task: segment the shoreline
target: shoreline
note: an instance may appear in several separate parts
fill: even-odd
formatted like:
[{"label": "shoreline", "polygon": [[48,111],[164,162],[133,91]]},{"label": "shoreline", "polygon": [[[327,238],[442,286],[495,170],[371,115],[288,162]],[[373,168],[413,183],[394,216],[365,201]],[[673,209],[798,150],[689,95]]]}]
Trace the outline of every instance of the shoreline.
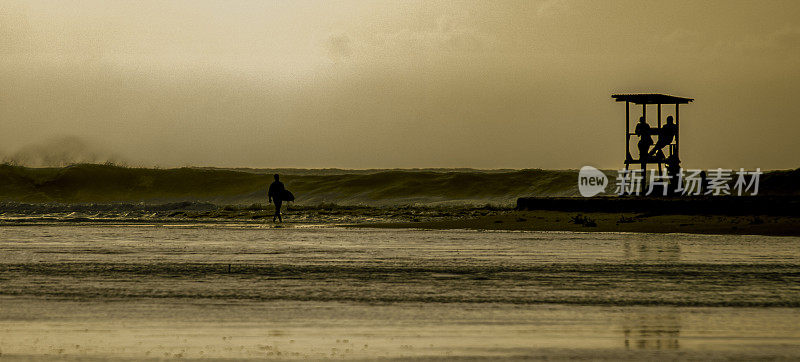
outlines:
[{"label": "shoreline", "polygon": [[328,212],[298,212],[284,215],[285,223],[273,223],[263,211],[249,211],[214,217],[202,216],[191,217],[162,215],[149,217],[122,217],[111,215],[21,215],[0,218],[0,226],[83,225],[232,225],[237,224],[281,228],[306,227],[312,226],[327,227],[397,229],[528,231],[612,232],[637,233],[675,233],[731,235],[800,236],[800,217],[763,215],[740,216],[722,215],[657,215],[642,213],[614,213],[555,211],[541,210],[531,211],[505,210],[465,209],[458,212],[417,212],[411,216],[372,211],[364,213],[350,211]]},{"label": "shoreline", "polygon": [[393,222],[365,223],[346,225],[350,227],[392,228],[408,228],[444,230],[450,229],[486,230],[531,231],[617,232],[650,233],[679,233],[702,234],[738,235],[793,236],[800,236],[800,217],[760,215],[740,216],[716,215],[650,215],[643,213],[604,213],[594,212],[588,213],[538,210],[536,211],[511,211],[500,214],[470,218],[408,222]]},{"label": "shoreline", "polygon": [[[404,205],[377,207],[373,206],[348,206],[329,204],[315,205],[288,205],[284,210],[284,224],[270,222],[274,212],[271,206],[262,204],[224,206],[208,203],[188,202],[150,205],[142,204],[0,204],[0,226],[58,224],[64,225],[107,224],[248,224],[288,228],[303,225],[374,228],[450,229],[485,230],[610,232],[716,234],[786,236],[800,236],[800,216],[790,205],[796,202],[791,198],[769,212],[759,213],[756,207],[751,214],[742,214],[743,209],[714,208],[712,212],[703,212],[702,208],[677,212],[675,204],[684,209],[692,204],[709,205],[705,199],[692,202],[661,200],[611,200],[607,199],[587,200],[536,199],[539,209],[516,210],[509,207],[485,206],[444,206]],[[664,202],[673,204],[672,208],[642,207]],[[750,204],[766,204],[752,198]],[[657,214],[647,210],[661,210]]]}]

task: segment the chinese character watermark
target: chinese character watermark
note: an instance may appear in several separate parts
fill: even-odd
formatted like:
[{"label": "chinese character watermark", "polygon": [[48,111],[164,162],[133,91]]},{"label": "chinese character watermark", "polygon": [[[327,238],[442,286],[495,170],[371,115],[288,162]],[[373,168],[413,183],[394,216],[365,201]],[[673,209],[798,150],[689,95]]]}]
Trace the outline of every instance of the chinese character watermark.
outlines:
[{"label": "chinese character watermark", "polygon": [[[724,169],[720,168],[706,170],[682,168],[671,174],[650,170],[649,177],[645,177],[644,171],[639,169],[630,170],[622,169],[617,171],[614,194],[618,195],[645,196],[655,195],[665,196],[669,195],[694,196],[726,196],[730,195],[743,196],[755,196],[759,194],[760,176],[764,173],[758,168],[754,171]],[[599,170],[590,166],[586,166],[580,170],[579,179],[579,189],[582,196],[590,197],[604,192],[606,187],[609,183],[607,177]]]}]

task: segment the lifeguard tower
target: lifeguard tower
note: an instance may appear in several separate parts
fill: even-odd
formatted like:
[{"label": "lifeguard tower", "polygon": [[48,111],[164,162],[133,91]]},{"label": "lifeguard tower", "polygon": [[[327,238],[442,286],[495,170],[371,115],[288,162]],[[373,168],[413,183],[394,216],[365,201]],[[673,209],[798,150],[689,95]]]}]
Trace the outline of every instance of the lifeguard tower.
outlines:
[{"label": "lifeguard tower", "polygon": [[[640,164],[643,171],[643,182],[646,175],[647,164],[658,164],[659,174],[663,175],[663,165],[676,165],[680,163],[679,152],[679,106],[682,104],[687,104],[693,101],[693,98],[688,98],[662,94],[615,94],[611,96],[618,102],[625,102],[626,107],[625,126],[626,148],[625,169],[627,170],[631,164]],[[662,105],[674,105],[674,122],[676,131],[674,136],[674,140],[665,148],[667,155],[660,151],[655,156],[639,155],[636,159],[631,156],[630,149],[631,137],[636,135],[630,124],[630,104],[641,105],[642,115],[647,121],[647,111],[648,105],[656,105],[657,119],[657,128],[652,129],[651,135],[658,136],[662,126]]]}]

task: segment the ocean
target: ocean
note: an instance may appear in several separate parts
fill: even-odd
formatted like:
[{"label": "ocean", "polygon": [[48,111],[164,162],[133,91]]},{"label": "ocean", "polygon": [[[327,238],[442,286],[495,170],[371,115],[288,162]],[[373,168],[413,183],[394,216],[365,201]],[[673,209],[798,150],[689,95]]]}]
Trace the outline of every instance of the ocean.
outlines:
[{"label": "ocean", "polygon": [[[53,205],[66,204],[135,204],[160,204],[178,202],[200,202],[221,205],[247,205],[267,202],[267,186],[273,181],[272,174],[279,173],[286,186],[296,197],[296,205],[313,206],[323,204],[379,206],[418,205],[484,205],[488,204],[513,207],[519,197],[578,197],[578,170],[545,170],[537,169],[515,170],[426,169],[371,170],[285,169],[224,169],[194,168],[160,169],[132,168],[109,165],[78,164],[60,168],[33,168],[3,164],[0,168],[0,199],[4,204],[4,209],[17,208],[16,202]],[[767,172],[761,177],[759,195],[776,196],[798,196],[797,184],[800,180],[800,169]],[[603,170],[612,181],[617,176],[616,170]],[[615,191],[612,183],[602,195],[613,196]]]},{"label": "ocean", "polygon": [[800,237],[574,232],[533,232],[393,229],[353,229],[322,225],[291,225],[283,228],[241,223],[168,224],[53,224],[0,226],[0,357],[14,359],[76,359],[243,358],[316,359],[341,358],[503,359],[534,358],[571,359],[729,358],[740,359],[800,358]]}]

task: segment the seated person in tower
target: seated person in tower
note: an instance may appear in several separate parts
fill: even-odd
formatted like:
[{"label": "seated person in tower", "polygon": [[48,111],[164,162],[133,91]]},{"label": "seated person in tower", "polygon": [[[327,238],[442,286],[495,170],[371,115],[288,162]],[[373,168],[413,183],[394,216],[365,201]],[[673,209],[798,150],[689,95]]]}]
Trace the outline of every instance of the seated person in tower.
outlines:
[{"label": "seated person in tower", "polygon": [[673,117],[668,115],[667,119],[667,123],[658,130],[658,140],[650,153],[651,158],[655,156],[659,150],[672,143],[677,133],[677,126],[673,122]]},{"label": "seated person in tower", "polygon": [[635,130],[635,134],[639,136],[640,139],[637,145],[639,150],[640,160],[642,163],[646,162],[648,151],[653,142],[651,135],[651,128],[646,121],[645,117],[641,116]]}]

